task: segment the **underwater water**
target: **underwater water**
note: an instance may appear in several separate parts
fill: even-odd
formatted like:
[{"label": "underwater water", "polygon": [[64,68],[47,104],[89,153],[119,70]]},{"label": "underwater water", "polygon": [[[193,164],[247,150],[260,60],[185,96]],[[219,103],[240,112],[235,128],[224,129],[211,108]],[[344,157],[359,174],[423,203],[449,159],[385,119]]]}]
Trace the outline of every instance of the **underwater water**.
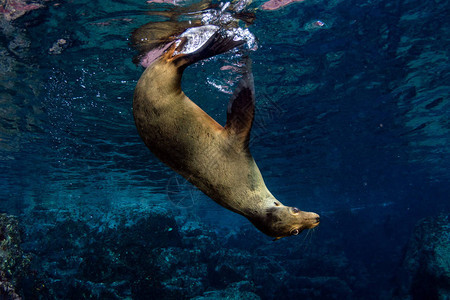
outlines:
[{"label": "underwater water", "polygon": [[[449,1],[380,0],[366,1],[300,1],[272,10],[263,9],[264,1],[252,2],[248,8],[257,18],[248,28],[257,40],[258,49],[248,52],[253,62],[256,96],[256,114],[250,147],[268,188],[282,203],[322,215],[319,227],[275,242],[254,228],[246,219],[217,205],[163,164],[145,147],[137,132],[132,115],[133,90],[144,69],[131,63],[135,50],[129,45],[131,32],[143,24],[165,18],[148,12],[171,8],[170,4],[148,3],[144,0],[58,1],[23,2],[12,0],[0,2],[0,213],[1,234],[0,299],[18,295],[26,299],[442,299],[450,298],[450,238],[448,216],[450,209],[450,7]],[[227,54],[188,67],[181,83],[186,94],[221,124],[225,123],[228,100],[236,82],[236,73],[219,69],[233,59]]]}]

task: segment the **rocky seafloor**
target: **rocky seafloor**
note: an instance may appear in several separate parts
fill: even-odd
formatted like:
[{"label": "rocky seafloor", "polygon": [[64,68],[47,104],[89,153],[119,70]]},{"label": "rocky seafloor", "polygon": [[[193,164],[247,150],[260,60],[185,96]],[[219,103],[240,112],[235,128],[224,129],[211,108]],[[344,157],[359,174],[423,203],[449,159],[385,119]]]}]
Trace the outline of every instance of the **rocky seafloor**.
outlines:
[{"label": "rocky seafloor", "polygon": [[177,220],[169,214],[161,212],[155,213],[136,210],[121,216],[105,215],[82,215],[67,211],[53,211],[34,209],[30,216],[19,223],[16,217],[0,215],[1,268],[0,299],[142,299],[362,299],[443,299],[450,294],[449,241],[448,216],[428,218],[419,222],[402,256],[392,269],[390,284],[374,289],[377,280],[361,258],[348,256],[343,250],[331,246],[335,241],[330,240],[328,245],[319,245],[315,238],[294,244],[285,244],[281,241],[271,242],[249,227],[237,232],[230,230],[216,232],[196,221]]}]

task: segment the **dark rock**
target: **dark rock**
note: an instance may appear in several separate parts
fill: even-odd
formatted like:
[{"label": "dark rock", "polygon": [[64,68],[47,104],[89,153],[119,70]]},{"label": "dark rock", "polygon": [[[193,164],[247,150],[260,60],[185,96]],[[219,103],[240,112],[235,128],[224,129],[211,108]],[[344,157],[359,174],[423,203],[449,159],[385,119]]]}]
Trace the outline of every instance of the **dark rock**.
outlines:
[{"label": "dark rock", "polygon": [[26,244],[33,251],[36,258],[35,269],[47,275],[45,285],[57,299],[93,298],[120,299],[126,298],[141,299],[218,299],[273,299],[277,298],[294,299],[300,296],[309,299],[346,299],[355,298],[355,290],[367,288],[366,268],[355,268],[342,251],[330,250],[326,245],[302,244],[289,239],[273,242],[269,239],[263,240],[261,235],[254,230],[240,230],[219,236],[207,226],[193,221],[178,225],[172,216],[162,213],[136,211],[123,216],[113,215],[91,215],[84,217],[61,214],[55,218],[49,210],[44,227],[38,216],[28,222],[37,226],[27,226],[28,236],[38,241]]},{"label": "dark rock", "polygon": [[170,290],[163,287],[158,277],[145,277],[147,278],[142,278],[138,280],[132,284],[132,299],[147,299],[151,300],[155,299],[169,299],[167,300],[176,299],[183,299],[182,294],[179,293],[179,291]]},{"label": "dark rock", "polygon": [[[233,230],[228,233],[225,240],[226,242],[225,247],[232,248],[243,249],[247,251],[252,251],[258,249],[261,245],[261,240],[268,239],[253,227],[247,226],[243,226],[236,231]],[[244,239],[247,243],[241,243]]]},{"label": "dark rock", "polygon": [[30,261],[28,256],[25,255],[20,247],[21,240],[17,218],[4,214],[0,214],[0,299],[20,299],[21,289],[18,285],[29,270]]},{"label": "dark rock", "polygon": [[296,297],[304,299],[352,299],[353,297],[352,291],[345,281],[337,277],[301,277],[295,278],[296,277],[290,279],[288,284],[287,289],[291,291],[289,298],[294,298]]},{"label": "dark rock", "polygon": [[182,237],[182,242],[185,247],[208,248],[211,253],[218,250],[220,246],[218,244],[218,238],[215,232],[210,229],[209,227],[202,223],[195,221],[187,221],[182,225],[180,229],[180,233]]},{"label": "dark rock", "polygon": [[450,226],[448,216],[442,215],[438,217],[432,217],[424,219],[417,224],[414,232],[408,244],[403,262],[398,278],[400,286],[394,295],[399,299],[448,299],[450,295]]},{"label": "dark rock", "polygon": [[262,299],[258,295],[251,291],[251,285],[246,281],[242,281],[244,282],[239,282],[231,285],[225,289],[221,290],[207,291],[203,295],[192,298],[194,300],[213,300],[217,299],[238,300],[242,299],[251,300],[257,300]]}]

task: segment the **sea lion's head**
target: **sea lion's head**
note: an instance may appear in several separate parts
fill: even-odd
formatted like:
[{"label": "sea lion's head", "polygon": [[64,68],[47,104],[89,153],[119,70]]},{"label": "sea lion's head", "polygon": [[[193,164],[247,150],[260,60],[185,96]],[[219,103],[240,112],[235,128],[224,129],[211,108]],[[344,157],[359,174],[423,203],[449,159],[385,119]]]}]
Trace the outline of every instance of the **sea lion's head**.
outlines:
[{"label": "sea lion's head", "polygon": [[265,209],[261,214],[249,220],[260,230],[264,233],[278,240],[284,237],[297,235],[305,229],[311,229],[319,225],[320,221],[319,215],[315,213],[302,211],[295,207],[284,206],[280,202],[276,201],[273,206]]}]

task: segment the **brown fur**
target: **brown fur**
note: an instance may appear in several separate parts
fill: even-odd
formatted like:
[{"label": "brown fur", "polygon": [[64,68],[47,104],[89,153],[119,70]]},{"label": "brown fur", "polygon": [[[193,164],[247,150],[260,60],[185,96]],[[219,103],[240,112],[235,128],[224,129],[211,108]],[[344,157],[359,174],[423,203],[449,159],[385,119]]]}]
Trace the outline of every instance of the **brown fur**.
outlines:
[{"label": "brown fur", "polygon": [[304,229],[316,227],[319,222],[319,216],[314,213],[304,212],[281,204],[270,192],[265,185],[261,174],[248,148],[248,139],[253,121],[254,103],[253,81],[250,74],[246,77],[235,95],[229,111],[227,124],[224,128],[186,96],[181,89],[181,79],[184,68],[189,64],[183,56],[173,57],[174,45],[168,53],[151,64],[142,75],[137,84],[134,95],[133,108],[136,126],[140,135],[149,149],[161,160],[181,175],[220,205],[247,218],[260,230],[270,236],[278,238],[297,234]]}]

